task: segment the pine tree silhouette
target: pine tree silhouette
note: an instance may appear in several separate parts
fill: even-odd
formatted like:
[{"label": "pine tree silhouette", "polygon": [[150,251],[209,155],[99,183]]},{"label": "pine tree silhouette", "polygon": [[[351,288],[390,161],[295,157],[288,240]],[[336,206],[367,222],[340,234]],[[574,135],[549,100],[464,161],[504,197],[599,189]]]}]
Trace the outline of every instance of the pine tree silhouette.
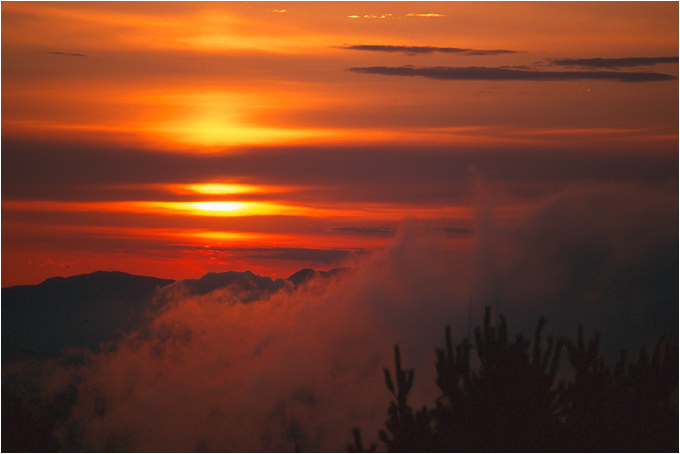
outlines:
[{"label": "pine tree silhouette", "polygon": [[[396,399],[390,403],[385,428],[377,434],[389,452],[478,452],[595,451],[678,452],[678,348],[661,337],[650,359],[643,345],[637,362],[626,366],[625,350],[612,370],[599,355],[600,334],[596,333],[586,346],[580,326],[577,342],[549,337],[544,350],[542,333],[547,320],[540,318],[531,343],[520,334],[510,341],[505,317],[500,316],[497,325],[492,325],[490,308],[486,307],[483,327],[475,329],[475,347],[466,339],[454,346],[449,326],[445,327],[445,348],[436,350],[437,385],[441,393],[432,409],[424,408],[415,413],[407,404],[407,396],[413,384],[413,369],[402,370],[399,347],[395,346],[395,383],[389,370],[385,369],[386,386]],[[574,371],[573,380],[555,383],[563,346]],[[354,444],[347,447],[349,452],[365,452],[359,429],[354,428]],[[472,371],[470,364],[470,351],[475,348],[480,366]],[[377,449],[372,443],[368,451]]]},{"label": "pine tree silhouette", "polygon": [[662,336],[657,343],[651,361],[647,355],[645,346],[641,346],[638,362],[626,367],[626,352],[622,350],[620,358],[613,370],[605,366],[603,360],[597,356],[600,336],[597,332],[584,349],[582,329],[579,328],[578,344],[567,343],[569,358],[576,371],[574,379],[564,392],[565,444],[570,450],[583,451],[678,451],[678,411],[677,402],[678,380],[678,346],[671,346]]},{"label": "pine tree silhouette", "polygon": [[[519,334],[514,341],[509,341],[506,320],[501,316],[497,327],[492,326],[490,312],[487,307],[483,328],[475,329],[475,347],[481,364],[478,371],[470,371],[469,360],[470,345],[465,339],[457,348],[458,361],[453,360],[449,329],[446,330],[447,353],[437,352],[438,384],[444,396],[438,400],[435,413],[440,435],[445,438],[439,442],[441,450],[490,451],[506,451],[510,446],[523,451],[546,451],[553,443],[552,439],[557,421],[553,413],[557,394],[551,389],[554,382],[562,344],[558,341],[556,349],[553,337],[549,337],[547,351],[541,352],[541,333],[545,323],[544,319],[540,320],[536,330],[533,350],[529,353],[530,343]],[[493,430],[480,430],[480,428],[493,428]]]},{"label": "pine tree silhouette", "polygon": [[[391,402],[388,411],[388,419],[385,424],[387,430],[379,430],[379,439],[385,444],[390,452],[433,452],[435,447],[432,443],[429,428],[430,419],[428,410],[424,408],[414,414],[413,410],[407,403],[407,398],[412,386],[414,373],[413,369],[404,370],[401,366],[401,360],[399,346],[394,345],[396,388],[389,369],[384,368],[385,384],[396,400]],[[366,452],[363,447],[359,429],[355,428],[353,432],[355,442],[347,447],[348,452]],[[375,451],[375,444],[371,444],[369,451]]]}]

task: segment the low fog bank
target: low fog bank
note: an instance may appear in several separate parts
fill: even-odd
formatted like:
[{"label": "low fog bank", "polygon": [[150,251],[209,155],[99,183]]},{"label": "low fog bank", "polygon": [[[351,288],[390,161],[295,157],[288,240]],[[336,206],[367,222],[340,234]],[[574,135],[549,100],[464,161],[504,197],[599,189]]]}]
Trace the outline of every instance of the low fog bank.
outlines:
[{"label": "low fog bank", "polygon": [[53,434],[63,450],[109,451],[292,451],[296,445],[305,451],[340,451],[351,441],[351,428],[359,426],[364,434],[373,434],[384,422],[390,395],[384,385],[383,368],[393,365],[392,346],[399,342],[404,366],[415,368],[415,381],[410,403],[416,409],[435,400],[434,348],[444,345],[444,325],[450,324],[455,343],[468,335],[470,326],[480,325],[485,304],[506,315],[511,333],[532,333],[540,314],[549,319],[545,332],[574,338],[580,323],[588,336],[595,330],[602,331],[603,354],[612,362],[621,348],[634,349],[663,335],[678,344],[678,199],[676,190],[652,189],[631,185],[576,185],[555,193],[520,217],[506,220],[495,217],[493,199],[481,195],[473,249],[449,250],[438,236],[421,230],[417,220],[406,220],[393,246],[347,264],[347,272],[315,276],[300,285],[244,273],[180,281],[158,291],[147,324],[100,353],[76,352],[56,360],[22,363],[3,368],[3,395],[8,388],[22,397],[26,413],[49,413],[55,423]]}]

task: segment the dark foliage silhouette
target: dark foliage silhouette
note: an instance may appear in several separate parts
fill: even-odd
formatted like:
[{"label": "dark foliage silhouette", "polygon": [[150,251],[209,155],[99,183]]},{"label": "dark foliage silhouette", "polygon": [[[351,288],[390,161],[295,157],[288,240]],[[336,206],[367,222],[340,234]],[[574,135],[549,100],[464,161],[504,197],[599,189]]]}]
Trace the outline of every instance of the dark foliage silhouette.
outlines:
[{"label": "dark foliage silhouette", "polygon": [[429,447],[422,444],[427,442],[427,438],[429,419],[425,408],[415,413],[406,403],[407,397],[413,383],[413,369],[405,370],[401,369],[400,352],[398,346],[395,346],[395,368],[396,390],[389,369],[384,370],[386,385],[396,400],[390,403],[388,412],[389,418],[386,424],[389,434],[381,429],[378,437],[393,451],[425,451]]},{"label": "dark foliage silhouette", "polygon": [[678,451],[678,354],[677,347],[670,345],[663,337],[657,342],[651,361],[647,355],[645,346],[641,346],[638,362],[626,366],[626,351],[622,352],[620,359],[613,370],[605,366],[603,360],[598,358],[599,334],[595,335],[585,349],[582,330],[579,329],[578,344],[566,343],[570,362],[576,370],[574,380],[566,389],[563,395],[562,410],[565,423],[565,445],[569,450],[588,451]]},{"label": "dark foliage silhouette", "polygon": [[[638,361],[627,366],[625,350],[614,368],[607,367],[598,355],[599,332],[585,346],[581,327],[577,342],[549,337],[544,349],[542,333],[547,321],[541,317],[536,327],[533,344],[520,335],[509,341],[506,319],[502,316],[494,327],[487,307],[483,326],[476,329],[474,348],[466,338],[454,347],[449,326],[445,330],[445,348],[436,350],[437,385],[441,393],[432,409],[424,408],[415,413],[406,402],[413,383],[413,369],[403,370],[398,346],[395,346],[395,388],[390,372],[385,370],[386,385],[397,401],[390,402],[386,430],[379,431],[379,437],[389,452],[480,452],[594,451],[678,452],[678,349],[661,337],[651,357],[641,348]],[[574,371],[573,379],[556,380],[563,348]],[[354,443],[346,448],[351,452],[365,452],[359,428],[354,430]],[[470,352],[475,348],[479,365],[472,370]],[[377,448],[373,443],[368,450],[373,451]]]}]

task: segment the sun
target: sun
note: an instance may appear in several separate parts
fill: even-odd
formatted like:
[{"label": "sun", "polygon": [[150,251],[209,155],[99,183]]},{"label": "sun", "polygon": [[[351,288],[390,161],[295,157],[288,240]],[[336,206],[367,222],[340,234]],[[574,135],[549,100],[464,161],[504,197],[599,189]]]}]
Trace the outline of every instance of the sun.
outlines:
[{"label": "sun", "polygon": [[262,192],[266,189],[264,188],[252,185],[216,183],[203,183],[199,184],[193,184],[185,185],[181,188],[189,192],[208,195],[241,194],[245,194],[258,192]]},{"label": "sun", "polygon": [[242,202],[232,202],[217,201],[213,202],[197,202],[193,204],[193,207],[200,212],[201,211],[221,213],[229,213],[241,210],[242,212],[246,207],[246,203]]}]

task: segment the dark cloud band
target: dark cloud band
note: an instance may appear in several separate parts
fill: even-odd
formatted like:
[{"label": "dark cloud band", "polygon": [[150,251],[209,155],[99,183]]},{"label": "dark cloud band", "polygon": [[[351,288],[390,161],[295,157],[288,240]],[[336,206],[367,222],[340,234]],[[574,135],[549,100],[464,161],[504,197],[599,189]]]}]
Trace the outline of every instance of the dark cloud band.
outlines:
[{"label": "dark cloud band", "polygon": [[250,258],[255,258],[274,259],[300,261],[309,261],[321,263],[333,263],[338,262],[348,257],[352,251],[336,249],[321,249],[299,248],[262,248],[260,249],[250,249],[256,253],[245,257]]},{"label": "dark cloud band", "polygon": [[406,46],[384,45],[346,45],[337,47],[350,50],[396,53],[399,52],[409,54],[407,55],[430,54],[435,52],[444,53],[448,53],[479,56],[484,55],[492,55],[516,53],[516,51],[503,49],[489,50],[484,50],[463,48],[445,47],[423,46]]},{"label": "dark cloud band", "polygon": [[331,230],[346,233],[372,234],[379,235],[393,235],[394,231],[386,228],[374,227],[336,227]]},{"label": "dark cloud band", "polygon": [[574,66],[596,68],[615,68],[626,67],[649,66],[668,63],[673,63],[677,64],[680,61],[678,56],[672,57],[640,57],[618,58],[596,58],[574,59],[548,59],[552,65],[563,66]]},{"label": "dark cloud band", "polygon": [[353,72],[394,76],[419,77],[441,80],[476,80],[499,81],[557,81],[580,80],[609,80],[625,82],[644,82],[677,80],[677,77],[666,74],[647,72],[588,71],[543,71],[487,67],[453,67],[445,66],[423,67],[406,66],[394,67],[376,66],[372,67],[353,67],[348,70]]},{"label": "dark cloud band", "polygon": [[86,57],[87,55],[79,53],[72,53],[56,51],[50,51],[45,53],[56,55],[66,56],[73,57]]},{"label": "dark cloud band", "polygon": [[[611,154],[590,149],[577,150],[570,146],[552,148],[549,154],[543,148],[526,146],[521,149],[510,147],[475,148],[423,147],[340,147],[324,149],[315,147],[284,147],[251,149],[225,154],[160,153],[150,150],[97,147],[95,152],[87,145],[28,142],[3,139],[2,160],[2,200],[90,200],[94,197],[111,197],[111,186],[160,183],[193,183],[201,181],[256,179],[267,184],[286,184],[291,181],[301,184],[319,187],[337,186],[359,190],[367,197],[377,197],[377,188],[384,187],[384,200],[407,200],[413,203],[423,202],[412,186],[454,189],[453,183],[466,180],[470,166],[497,171],[505,181],[516,182],[552,183],[578,180],[619,181],[631,179],[660,182],[677,179],[678,154],[675,148],[659,154],[632,153],[630,149],[617,149],[617,158],[613,160]],[[148,194],[137,195],[125,191],[123,200],[143,200]],[[338,226],[357,228],[376,227],[372,226]],[[438,192],[426,192],[430,199]],[[402,191],[398,187],[410,188]]]},{"label": "dark cloud band", "polygon": [[447,233],[457,235],[470,235],[474,232],[471,228],[453,227],[446,227],[441,230]]}]

